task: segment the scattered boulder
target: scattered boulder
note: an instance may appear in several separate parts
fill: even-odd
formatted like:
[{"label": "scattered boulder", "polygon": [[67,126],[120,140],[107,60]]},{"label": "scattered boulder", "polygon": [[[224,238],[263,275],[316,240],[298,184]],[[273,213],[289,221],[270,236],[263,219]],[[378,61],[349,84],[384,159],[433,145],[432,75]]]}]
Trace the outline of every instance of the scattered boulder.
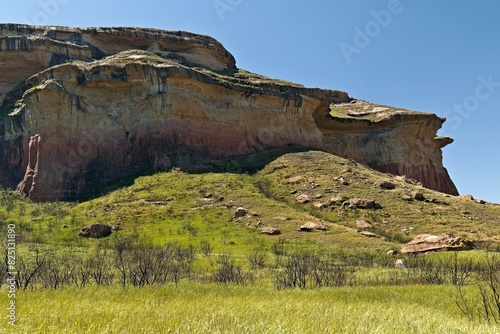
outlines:
[{"label": "scattered boulder", "polygon": [[447,205],[445,206],[449,205],[448,203],[443,200],[438,199],[434,198],[426,201],[433,204],[443,205]]},{"label": "scattered boulder", "polygon": [[419,235],[411,241],[405,245],[401,252],[404,254],[409,253],[424,253],[437,251],[460,250],[468,250],[476,248],[473,243],[461,237],[454,237],[447,233],[445,233],[438,236],[434,235],[424,234]]},{"label": "scattered boulder", "polygon": [[311,200],[309,196],[305,194],[301,194],[301,195],[296,196],[296,200],[297,202],[302,204],[309,203]]},{"label": "scattered boulder", "polygon": [[274,235],[280,235],[281,233],[281,231],[275,226],[271,226],[273,227],[265,227],[261,228],[261,234]]},{"label": "scattered boulder", "polygon": [[312,222],[308,222],[306,223],[300,227],[299,231],[308,232],[312,232],[310,231],[317,230],[326,231],[327,229],[327,227],[325,225]]},{"label": "scattered boulder", "polygon": [[112,232],[112,228],[111,226],[107,224],[96,223],[83,227],[81,230],[78,234],[79,236],[87,238],[103,238],[109,236]]},{"label": "scattered boulder", "polygon": [[313,207],[317,209],[319,209],[323,208],[323,204],[319,202],[317,202],[313,204]]},{"label": "scattered boulder", "polygon": [[425,197],[422,192],[418,191],[413,191],[410,195],[413,200],[421,201],[425,201],[426,198]]},{"label": "scattered boulder", "polygon": [[401,175],[403,176],[395,176],[396,179],[403,181],[409,184],[418,186],[422,186],[421,182],[418,181],[412,178],[407,177],[406,175]]},{"label": "scattered boulder", "polygon": [[386,254],[390,256],[395,256],[399,255],[399,252],[396,250],[389,250]]},{"label": "scattered boulder", "polygon": [[402,200],[407,201],[413,201],[413,198],[412,197],[408,195],[404,195],[402,198]]},{"label": "scattered boulder", "polygon": [[292,177],[288,178],[287,182],[293,184],[297,183],[303,180],[303,177],[301,176],[295,176],[297,177]]},{"label": "scattered boulder", "polygon": [[394,264],[394,267],[397,268],[402,269],[406,268],[406,266],[403,260],[401,259],[397,259]]},{"label": "scattered boulder", "polygon": [[486,205],[486,201],[482,200],[475,200],[476,203],[484,205],[485,203]]},{"label": "scattered boulder", "polygon": [[112,225],[111,226],[111,230],[113,231],[117,231],[121,230],[121,227],[119,223]]},{"label": "scattered boulder", "polygon": [[342,185],[347,186],[349,185],[349,182],[342,176],[340,176],[334,179],[337,183],[338,183]]},{"label": "scattered boulder", "polygon": [[365,231],[360,231],[359,233],[364,236],[369,237],[376,238],[377,236],[377,235],[371,232]]},{"label": "scattered boulder", "polygon": [[342,204],[343,198],[344,197],[338,196],[334,196],[336,197],[331,197],[330,199],[330,203],[335,203]]},{"label": "scattered boulder", "polygon": [[468,194],[460,196],[461,199],[468,200],[472,201],[475,200],[473,196],[474,195]]},{"label": "scattered boulder", "polygon": [[273,218],[276,220],[285,221],[289,220],[289,218],[284,216],[278,216]]},{"label": "scattered boulder", "polygon": [[343,203],[343,207],[347,206],[349,208],[370,209],[376,209],[374,210],[382,209],[382,206],[378,203],[373,200],[356,198],[347,201]]},{"label": "scattered boulder", "polygon": [[243,207],[238,207],[235,212],[235,215],[233,215],[237,218],[246,216],[248,212],[248,210]]},{"label": "scattered boulder", "polygon": [[380,182],[379,186],[383,189],[392,190],[396,188],[396,185],[392,182],[389,180],[384,180]]},{"label": "scattered boulder", "polygon": [[356,227],[360,229],[368,229],[374,227],[370,223],[364,220],[356,220],[355,223],[356,223]]}]

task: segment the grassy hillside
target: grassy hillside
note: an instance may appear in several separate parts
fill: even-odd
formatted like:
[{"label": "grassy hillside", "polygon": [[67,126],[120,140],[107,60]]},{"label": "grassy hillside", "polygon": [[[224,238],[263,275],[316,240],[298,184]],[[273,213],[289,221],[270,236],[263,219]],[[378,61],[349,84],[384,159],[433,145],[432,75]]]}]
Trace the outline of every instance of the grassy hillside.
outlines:
[{"label": "grassy hillside", "polygon": [[[482,244],[500,245],[500,205],[479,203],[429,190],[410,183],[402,178],[376,172],[361,165],[323,152],[310,151],[286,154],[266,164],[278,152],[268,152],[222,163],[217,169],[224,168],[227,172],[188,173],[178,170],[136,178],[131,185],[120,187],[98,198],[80,203],[33,203],[9,191],[0,191],[0,219],[3,231],[10,222],[16,224],[20,243],[36,243],[66,246],[91,246],[103,241],[87,240],[77,236],[79,229],[89,224],[99,222],[120,225],[120,230],[110,237],[140,235],[152,239],[156,245],[176,239],[182,243],[195,243],[207,238],[219,249],[230,249],[237,252],[249,249],[258,244],[269,244],[278,239],[313,245],[348,248],[397,249],[418,234],[425,233],[436,234],[446,232],[465,237]],[[381,210],[350,209],[342,206],[343,200],[361,198],[375,200],[382,206]],[[308,221],[324,223],[329,230],[306,233],[297,231],[300,226]],[[370,229],[377,237],[371,238],[360,235],[354,222],[359,219],[366,220],[374,226]],[[260,235],[261,226],[277,226],[282,233],[278,236]],[[426,201],[409,201],[402,198],[417,190],[425,196]],[[390,180],[397,187],[393,190],[382,189],[379,185],[381,180]],[[249,213],[245,217],[235,218],[235,209],[245,207]],[[301,204],[296,201],[296,196],[306,194],[311,202]]]}]

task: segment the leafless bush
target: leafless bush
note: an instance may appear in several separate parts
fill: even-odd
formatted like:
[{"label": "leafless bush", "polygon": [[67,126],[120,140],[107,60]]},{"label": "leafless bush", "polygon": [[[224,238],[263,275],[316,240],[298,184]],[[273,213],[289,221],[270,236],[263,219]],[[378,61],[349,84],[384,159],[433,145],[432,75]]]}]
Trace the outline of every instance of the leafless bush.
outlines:
[{"label": "leafless bush", "polygon": [[37,283],[39,280],[40,275],[46,263],[47,259],[47,253],[41,251],[40,247],[36,247],[34,251],[34,256],[29,259],[19,256],[19,254],[16,255],[16,269],[17,273],[16,282],[18,288],[25,290]]},{"label": "leafless bush", "polygon": [[355,267],[345,265],[338,262],[338,259],[331,255],[318,258],[316,262],[312,263],[312,275],[314,287],[330,287],[339,286],[354,285],[355,279],[354,272],[355,274]]},{"label": "leafless bush", "polygon": [[495,323],[500,325],[500,253],[488,253],[482,269],[477,275],[477,281],[474,283],[475,291],[468,290],[462,285],[457,285],[457,292],[455,298],[455,302],[464,315],[473,321],[484,321],[490,323]]},{"label": "leafless bush", "polygon": [[438,258],[433,258],[425,256],[409,256],[404,259],[406,265],[412,273],[415,281],[414,283],[423,284],[442,284],[465,285],[471,280],[475,272],[481,269],[470,259],[460,259],[458,256],[458,252],[454,252],[444,255],[444,254]]},{"label": "leafless bush", "polygon": [[355,267],[346,265],[333,253],[325,255],[314,252],[302,251],[294,251],[286,259],[282,269],[275,274],[275,284],[278,289],[297,288],[301,289],[326,287],[350,285],[354,284],[354,279]]},{"label": "leafless bush", "polygon": [[251,269],[261,269],[265,267],[265,263],[267,259],[267,255],[263,246],[256,246],[252,251],[247,257],[247,260],[249,264]]},{"label": "leafless bush", "polygon": [[[101,285],[112,285],[117,281],[124,286],[129,284],[134,286],[157,285],[172,282],[178,283],[181,278],[190,278],[192,271],[192,265],[195,260],[195,248],[191,246],[182,246],[177,243],[169,243],[163,246],[155,246],[141,239],[124,238],[113,243],[111,248],[102,245],[87,253],[78,253],[66,249],[64,253],[57,249],[43,249],[37,246],[30,250],[29,254],[17,254],[16,263],[16,283],[19,289],[25,289],[37,287],[57,289],[67,286],[83,287],[90,284]],[[7,275],[6,261],[0,267],[1,275]]]},{"label": "leafless bush", "polygon": [[230,284],[244,284],[245,281],[241,266],[235,263],[234,259],[228,254],[223,254],[218,256],[216,260],[217,266],[212,274],[212,280],[217,283]]}]

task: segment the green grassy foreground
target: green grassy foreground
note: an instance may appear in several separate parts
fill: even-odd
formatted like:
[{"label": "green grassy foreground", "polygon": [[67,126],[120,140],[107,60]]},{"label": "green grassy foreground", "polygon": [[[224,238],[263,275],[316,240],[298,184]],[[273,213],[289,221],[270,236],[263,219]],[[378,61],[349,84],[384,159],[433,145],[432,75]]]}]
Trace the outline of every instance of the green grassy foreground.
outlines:
[{"label": "green grassy foreground", "polygon": [[[278,291],[270,287],[249,286],[229,286],[210,284],[181,283],[178,287],[173,286],[155,287],[140,289],[115,287],[35,291],[18,292],[18,327],[12,331],[4,329],[2,333],[199,333],[367,333],[433,333],[498,333],[498,326],[473,323],[466,320],[459,312],[450,296],[454,293],[454,287],[442,286],[368,287]],[[2,294],[0,304],[5,305],[6,297]],[[2,318],[2,329],[7,324]]]}]

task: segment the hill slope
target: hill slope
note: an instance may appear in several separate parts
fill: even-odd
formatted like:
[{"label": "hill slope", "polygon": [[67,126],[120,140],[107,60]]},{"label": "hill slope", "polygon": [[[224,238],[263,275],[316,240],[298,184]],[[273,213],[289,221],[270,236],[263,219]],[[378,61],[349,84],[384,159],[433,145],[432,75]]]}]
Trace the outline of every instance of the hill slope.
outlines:
[{"label": "hill slope", "polygon": [[[122,185],[98,198],[80,203],[55,202],[51,203],[34,203],[9,191],[2,191],[0,215],[4,230],[9,222],[16,224],[22,242],[88,246],[100,242],[81,238],[77,234],[83,226],[98,222],[119,225],[120,230],[109,238],[127,235],[141,235],[161,244],[171,240],[196,244],[203,239],[211,240],[218,249],[244,250],[260,244],[269,244],[281,240],[295,241],[305,245],[350,248],[362,247],[385,250],[399,248],[417,234],[426,233],[436,234],[447,232],[484,243],[500,244],[500,205],[487,203],[481,204],[473,200],[444,194],[421,187],[412,180],[380,173],[355,162],[328,153],[297,148],[288,148],[297,153],[286,153],[282,150],[267,151],[237,159],[227,160],[224,165],[217,165],[217,169],[225,168],[226,172],[187,173],[177,169],[135,179],[131,185]],[[382,210],[350,208],[344,202],[357,198],[374,200],[381,205]],[[308,221],[326,225],[327,231],[302,232],[297,230]],[[360,235],[355,220],[365,220],[374,227],[368,229],[375,237]],[[275,225],[282,233],[278,236],[261,235],[260,228]],[[389,190],[379,187],[384,179],[394,184],[395,189]],[[243,217],[235,217],[237,207],[244,207],[249,212]],[[420,192],[426,200],[409,200],[414,191]],[[308,203],[299,203],[296,198],[301,195],[308,195]],[[259,168],[257,173],[249,173],[243,171],[254,171]]]}]

